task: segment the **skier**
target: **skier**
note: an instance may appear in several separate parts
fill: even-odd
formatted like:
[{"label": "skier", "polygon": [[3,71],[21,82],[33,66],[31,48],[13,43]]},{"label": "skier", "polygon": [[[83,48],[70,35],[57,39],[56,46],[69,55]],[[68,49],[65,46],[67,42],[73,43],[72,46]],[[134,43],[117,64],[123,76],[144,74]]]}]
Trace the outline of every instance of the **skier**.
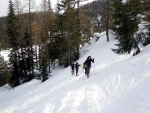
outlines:
[{"label": "skier", "polygon": [[76,76],[78,76],[78,72],[80,64],[79,65],[77,61],[75,65],[76,71]]},{"label": "skier", "polygon": [[85,72],[87,76],[88,79],[89,77],[89,75],[91,66],[91,62],[95,63],[94,62],[94,57],[92,60],[91,57],[92,56],[88,56],[86,61],[84,63],[86,67]]},{"label": "skier", "polygon": [[71,72],[73,76],[74,74],[74,70],[75,64],[73,62],[71,65]]}]

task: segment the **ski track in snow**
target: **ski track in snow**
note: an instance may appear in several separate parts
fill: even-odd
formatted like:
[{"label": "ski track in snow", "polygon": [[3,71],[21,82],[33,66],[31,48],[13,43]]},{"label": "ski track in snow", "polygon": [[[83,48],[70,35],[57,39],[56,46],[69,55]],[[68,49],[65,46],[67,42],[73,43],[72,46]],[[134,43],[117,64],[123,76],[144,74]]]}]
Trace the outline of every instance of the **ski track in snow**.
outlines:
[{"label": "ski track in snow", "polygon": [[123,55],[121,56],[117,55],[111,51],[111,48],[115,48],[114,44],[116,43],[112,35],[110,35],[110,42],[107,42],[104,33],[102,33],[100,39],[94,44],[94,38],[91,42],[93,43],[91,46],[86,45],[81,51],[84,50],[90,51],[89,52],[81,54],[81,58],[77,61],[82,65],[86,58],[90,55],[95,59],[95,63],[92,66],[90,75],[89,79],[84,75],[84,71],[81,66],[79,70],[79,76],[75,77],[75,75],[70,75],[70,67],[63,69],[54,71],[51,78],[43,83],[37,80],[33,80],[29,82],[15,88],[14,90],[12,89],[9,90],[3,87],[0,88],[0,113],[150,113],[150,51],[150,46],[146,47],[139,55],[133,57],[130,55]]}]

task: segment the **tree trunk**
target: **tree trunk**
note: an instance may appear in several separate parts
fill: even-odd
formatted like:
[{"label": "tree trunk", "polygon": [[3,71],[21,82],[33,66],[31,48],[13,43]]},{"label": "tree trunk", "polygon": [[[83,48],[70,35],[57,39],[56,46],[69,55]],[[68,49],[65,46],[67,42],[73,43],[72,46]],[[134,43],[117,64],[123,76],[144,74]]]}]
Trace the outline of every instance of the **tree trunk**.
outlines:
[{"label": "tree trunk", "polygon": [[107,42],[109,41],[109,0],[107,0],[107,12],[106,25],[106,30]]},{"label": "tree trunk", "polygon": [[70,61],[70,56],[71,54],[70,45],[71,47],[70,42],[70,0],[68,0],[68,4],[67,8],[68,6],[68,11],[69,17],[68,18],[69,22],[68,29],[68,66],[69,66],[71,62]]},{"label": "tree trunk", "polygon": [[34,63],[33,59],[34,61],[33,56],[33,49],[32,45],[33,47],[32,34],[32,27],[31,23],[32,25],[31,14],[31,0],[29,0],[29,33],[31,38],[30,42],[31,46],[30,44],[31,48],[30,46],[32,53],[30,53],[31,55],[32,67],[31,72],[32,70],[32,76],[34,76]]},{"label": "tree trunk", "polygon": [[24,72],[25,78],[27,77],[27,73],[25,63],[24,58],[22,45],[21,41],[20,40],[21,47],[21,51],[22,63]]}]

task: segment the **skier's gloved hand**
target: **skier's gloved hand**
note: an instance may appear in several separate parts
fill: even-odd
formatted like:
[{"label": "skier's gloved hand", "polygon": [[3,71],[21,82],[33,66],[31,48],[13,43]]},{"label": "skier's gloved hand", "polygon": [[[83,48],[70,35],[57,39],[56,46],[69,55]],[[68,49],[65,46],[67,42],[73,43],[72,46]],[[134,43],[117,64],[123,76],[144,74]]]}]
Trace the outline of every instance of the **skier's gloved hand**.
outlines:
[{"label": "skier's gloved hand", "polygon": [[94,57],[92,60],[93,64],[94,62]]}]

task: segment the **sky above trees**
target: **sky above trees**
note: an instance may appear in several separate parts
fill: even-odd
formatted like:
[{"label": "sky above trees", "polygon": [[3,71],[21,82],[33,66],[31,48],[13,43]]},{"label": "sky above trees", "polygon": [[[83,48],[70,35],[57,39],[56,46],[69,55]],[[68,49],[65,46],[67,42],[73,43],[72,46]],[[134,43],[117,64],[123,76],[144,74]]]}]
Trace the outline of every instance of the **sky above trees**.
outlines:
[{"label": "sky above trees", "polygon": [[[0,17],[5,16],[7,15],[8,9],[8,4],[9,0],[0,0]],[[42,0],[34,0],[36,4],[36,9],[38,10],[39,5]],[[58,0],[51,0],[52,4],[52,7],[54,7],[57,1]],[[24,4],[24,2],[28,0],[20,0],[22,4],[23,6]],[[15,0],[11,0],[13,1]]]},{"label": "sky above trees", "polygon": [[[9,0],[0,0],[0,17],[5,16],[7,15],[8,9],[8,4]],[[39,5],[42,0],[34,0],[36,3],[36,10],[38,10],[40,6],[41,5]],[[52,6],[52,8],[54,8],[56,4],[57,0],[51,0]],[[86,1],[83,3],[87,3],[93,1],[95,0],[93,0],[84,0]],[[29,1],[27,0],[19,0],[23,3],[21,4],[24,5],[23,2],[25,1]],[[13,1],[15,0],[11,0]],[[83,1],[85,1],[83,0],[81,0]]]}]

